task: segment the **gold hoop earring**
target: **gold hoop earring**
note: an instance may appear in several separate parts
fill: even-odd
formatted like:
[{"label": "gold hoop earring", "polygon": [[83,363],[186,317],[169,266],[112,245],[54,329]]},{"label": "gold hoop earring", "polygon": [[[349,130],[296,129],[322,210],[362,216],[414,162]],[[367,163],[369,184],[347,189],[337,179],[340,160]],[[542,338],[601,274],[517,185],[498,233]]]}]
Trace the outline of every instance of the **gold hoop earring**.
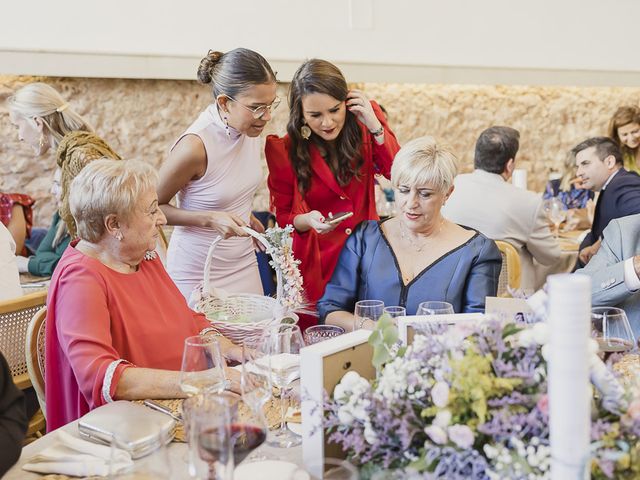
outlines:
[{"label": "gold hoop earring", "polygon": [[300,133],[303,139],[308,140],[310,137],[312,132],[311,131],[310,127],[306,124],[305,124],[301,127],[300,132]]}]

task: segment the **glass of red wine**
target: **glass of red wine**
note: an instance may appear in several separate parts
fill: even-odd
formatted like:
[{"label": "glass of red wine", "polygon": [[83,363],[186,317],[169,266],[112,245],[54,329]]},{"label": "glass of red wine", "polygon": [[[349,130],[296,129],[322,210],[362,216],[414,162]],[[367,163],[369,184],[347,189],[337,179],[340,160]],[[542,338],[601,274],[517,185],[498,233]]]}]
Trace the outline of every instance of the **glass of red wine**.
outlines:
[{"label": "glass of red wine", "polygon": [[613,353],[624,353],[636,348],[636,340],[632,331],[627,317],[625,311],[619,308],[611,307],[598,307],[592,309],[591,318],[591,335],[598,343],[600,352],[604,354],[605,360]]},{"label": "glass of red wine", "polygon": [[224,480],[233,478],[234,462],[234,453],[232,428],[237,417],[237,399],[226,393],[220,394],[205,394],[189,400],[198,402],[193,406],[191,426],[194,430],[193,437],[196,449],[200,458],[207,463],[208,469],[207,480]]},{"label": "glass of red wine", "polygon": [[238,417],[231,425],[230,429],[233,445],[233,453],[236,465],[245,460],[249,454],[259,447],[265,442],[267,435],[267,425],[261,411],[257,411],[245,404],[247,408],[242,408]]}]

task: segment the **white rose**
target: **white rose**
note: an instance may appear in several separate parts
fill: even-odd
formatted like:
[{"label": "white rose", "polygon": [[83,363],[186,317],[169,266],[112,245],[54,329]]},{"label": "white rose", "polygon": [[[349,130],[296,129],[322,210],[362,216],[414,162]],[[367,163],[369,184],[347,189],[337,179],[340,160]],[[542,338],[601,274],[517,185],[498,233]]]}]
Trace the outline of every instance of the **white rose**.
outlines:
[{"label": "white rose", "polygon": [[433,424],[442,428],[445,428],[450,424],[452,416],[450,411],[448,410],[440,410],[436,415],[432,423]]},{"label": "white rose", "polygon": [[440,381],[435,384],[432,389],[431,394],[432,400],[435,406],[442,408],[446,406],[448,402],[449,392],[449,387],[447,383]]},{"label": "white rose", "polygon": [[464,425],[456,424],[448,427],[447,432],[452,442],[462,449],[470,449],[474,442],[474,435],[472,430],[468,426]]},{"label": "white rose", "polygon": [[425,427],[424,431],[430,438],[434,443],[439,444],[445,444],[447,441],[447,435],[445,430],[435,425],[431,425],[426,427]]}]

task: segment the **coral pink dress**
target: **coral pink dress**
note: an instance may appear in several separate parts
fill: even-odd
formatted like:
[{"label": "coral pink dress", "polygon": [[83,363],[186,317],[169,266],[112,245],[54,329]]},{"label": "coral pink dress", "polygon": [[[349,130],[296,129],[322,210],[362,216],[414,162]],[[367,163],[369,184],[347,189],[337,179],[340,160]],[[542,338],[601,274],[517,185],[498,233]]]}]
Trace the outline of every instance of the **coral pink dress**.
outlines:
[{"label": "coral pink dress", "polygon": [[[229,126],[228,132],[215,104],[211,104],[177,141],[189,134],[198,136],[204,145],[207,157],[207,170],[201,179],[190,182],[178,192],[178,204],[181,209],[202,211],[206,210],[231,212],[236,214],[249,224],[253,198],[256,190],[264,178],[261,157],[264,141],[260,137],[252,138],[241,134]],[[251,237],[233,237],[222,241],[216,246],[211,269],[211,282],[213,286],[231,293],[248,293],[263,294],[256,257]],[[186,299],[203,278],[203,271],[207,253],[212,241],[220,234],[212,229],[189,226],[176,226],[172,234],[167,254],[168,272]]]},{"label": "coral pink dress", "polygon": [[45,351],[46,367],[45,371],[47,415],[47,430],[52,431],[80,417],[92,409],[110,401],[114,396],[119,379],[125,369],[133,366],[180,371],[184,338],[196,335],[209,324],[203,315],[190,310],[182,296],[167,274],[159,258],[141,262],[138,271],[128,274],[117,272],[75,249],[76,240],[65,251],[52,277],[47,304]]}]

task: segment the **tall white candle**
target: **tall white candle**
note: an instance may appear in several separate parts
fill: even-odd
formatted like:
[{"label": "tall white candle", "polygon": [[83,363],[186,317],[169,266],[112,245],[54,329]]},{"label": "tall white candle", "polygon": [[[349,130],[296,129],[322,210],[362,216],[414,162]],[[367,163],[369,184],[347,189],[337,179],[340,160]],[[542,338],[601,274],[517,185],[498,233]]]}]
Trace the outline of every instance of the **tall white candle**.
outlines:
[{"label": "tall white candle", "polygon": [[591,289],[591,279],[584,275],[561,274],[548,277],[549,307],[550,344],[548,363],[548,377],[551,451],[552,458],[551,473],[552,480],[584,479],[589,477],[589,455],[591,391],[589,377],[589,361],[588,342],[590,329]]},{"label": "tall white candle", "polygon": [[527,190],[527,171],[524,169],[514,169],[513,171],[511,180],[513,185],[520,188]]}]

